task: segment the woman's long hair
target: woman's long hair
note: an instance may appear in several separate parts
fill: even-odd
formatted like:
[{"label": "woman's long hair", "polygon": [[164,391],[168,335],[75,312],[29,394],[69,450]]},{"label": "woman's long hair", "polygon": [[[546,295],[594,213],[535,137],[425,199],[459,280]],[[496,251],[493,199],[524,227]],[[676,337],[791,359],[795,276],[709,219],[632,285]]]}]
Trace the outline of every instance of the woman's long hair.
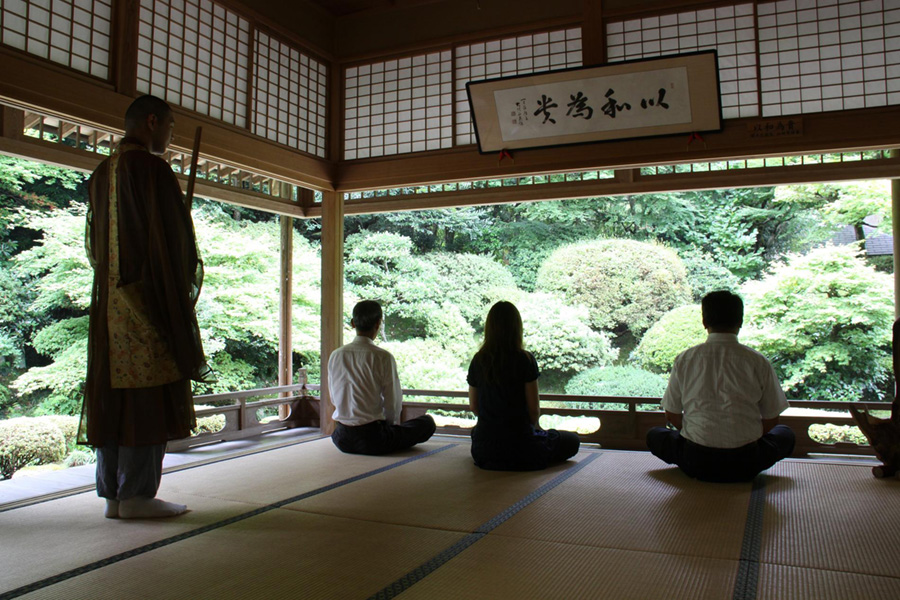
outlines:
[{"label": "woman's long hair", "polygon": [[493,305],[486,318],[484,330],[484,340],[476,356],[480,364],[487,382],[497,383],[508,370],[514,358],[523,351],[523,327],[520,313],[512,303],[505,301],[500,301]]}]

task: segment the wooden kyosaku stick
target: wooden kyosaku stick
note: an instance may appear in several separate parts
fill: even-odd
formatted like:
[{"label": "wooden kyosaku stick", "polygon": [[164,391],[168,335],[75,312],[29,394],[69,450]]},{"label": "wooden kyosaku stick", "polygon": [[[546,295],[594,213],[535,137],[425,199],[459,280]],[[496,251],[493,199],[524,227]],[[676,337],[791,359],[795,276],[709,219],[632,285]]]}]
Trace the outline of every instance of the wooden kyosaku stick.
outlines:
[{"label": "wooden kyosaku stick", "polygon": [[185,197],[185,202],[188,207],[192,206],[193,197],[196,178],[198,165],[200,140],[201,140],[202,127],[198,126],[196,129],[192,153],[189,177]]}]

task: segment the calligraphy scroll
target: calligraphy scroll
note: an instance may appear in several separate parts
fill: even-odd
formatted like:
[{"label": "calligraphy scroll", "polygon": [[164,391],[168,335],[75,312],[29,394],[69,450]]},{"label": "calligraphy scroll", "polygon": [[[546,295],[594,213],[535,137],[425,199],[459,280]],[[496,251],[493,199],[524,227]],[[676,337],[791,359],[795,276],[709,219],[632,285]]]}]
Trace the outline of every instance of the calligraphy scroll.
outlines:
[{"label": "calligraphy scroll", "polygon": [[485,153],[494,151],[695,132],[717,131],[721,129],[721,112],[715,50],[656,59],[624,62],[601,67],[590,67],[467,83],[467,90],[480,151]]}]

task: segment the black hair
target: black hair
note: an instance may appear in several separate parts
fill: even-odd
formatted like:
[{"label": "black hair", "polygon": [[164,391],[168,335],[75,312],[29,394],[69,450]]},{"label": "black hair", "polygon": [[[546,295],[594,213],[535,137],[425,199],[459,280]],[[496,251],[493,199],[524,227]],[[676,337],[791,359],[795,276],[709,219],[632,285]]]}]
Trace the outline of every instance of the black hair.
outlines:
[{"label": "black hair", "polygon": [[705,327],[718,330],[728,330],[742,327],[744,309],[742,299],[737,295],[725,290],[708,293],[701,301],[703,322]]},{"label": "black hair", "polygon": [[513,304],[507,301],[500,301],[492,306],[486,318],[484,330],[484,340],[476,356],[486,379],[491,382],[499,382],[503,375],[512,363],[516,355],[523,352],[523,325],[519,311]]},{"label": "black hair", "polygon": [[383,317],[383,312],[379,302],[372,300],[364,300],[355,305],[352,312],[352,316],[355,329],[360,333],[370,333],[377,327],[378,323]]}]

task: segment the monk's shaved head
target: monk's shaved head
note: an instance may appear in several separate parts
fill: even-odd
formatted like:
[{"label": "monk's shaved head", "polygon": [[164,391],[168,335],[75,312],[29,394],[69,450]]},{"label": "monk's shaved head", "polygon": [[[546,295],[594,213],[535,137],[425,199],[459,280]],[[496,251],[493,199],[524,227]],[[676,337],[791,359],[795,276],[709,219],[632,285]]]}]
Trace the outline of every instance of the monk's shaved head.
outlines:
[{"label": "monk's shaved head", "polygon": [[125,136],[141,142],[152,154],[162,155],[167,149],[172,140],[174,128],[174,116],[168,103],[157,97],[150,95],[145,95],[134,100],[127,110],[125,116]]},{"label": "monk's shaved head", "polygon": [[125,116],[125,126],[126,130],[130,130],[139,127],[145,123],[148,116],[154,115],[161,121],[171,114],[171,108],[167,102],[155,96],[149,95],[145,95],[134,100],[127,110]]}]

